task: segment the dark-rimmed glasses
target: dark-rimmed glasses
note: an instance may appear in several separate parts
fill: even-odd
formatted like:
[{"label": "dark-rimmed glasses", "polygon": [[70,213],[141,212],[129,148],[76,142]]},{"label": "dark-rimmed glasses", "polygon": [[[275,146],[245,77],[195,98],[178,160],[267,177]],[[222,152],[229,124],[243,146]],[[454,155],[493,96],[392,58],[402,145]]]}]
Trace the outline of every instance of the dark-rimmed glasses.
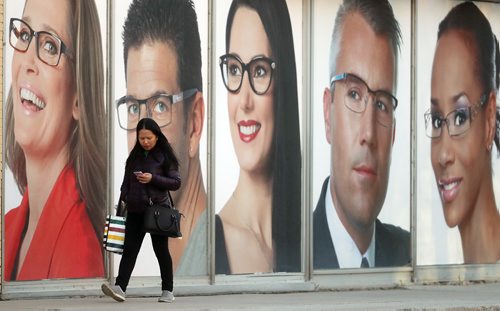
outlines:
[{"label": "dark-rimmed glasses", "polygon": [[116,107],[118,115],[118,119],[120,127],[125,130],[135,130],[139,121],[144,115],[141,111],[140,106],[143,105],[146,107],[146,116],[155,120],[160,127],[164,127],[170,124],[172,120],[172,105],[184,100],[194,95],[199,89],[193,88],[173,95],[165,94],[163,93],[154,95],[145,99],[137,99],[131,96],[124,96],[116,101]]},{"label": "dark-rimmed glasses", "polygon": [[266,57],[260,56],[254,58],[247,64],[243,63],[238,56],[231,54],[226,54],[221,56],[219,61],[223,80],[225,86],[229,92],[236,93],[240,90],[244,76],[245,71],[247,71],[251,88],[256,94],[261,95],[265,94],[269,88],[271,84],[276,64],[272,59]]},{"label": "dark-rimmed glasses", "polygon": [[60,60],[62,53],[67,53],[67,48],[63,41],[55,34],[45,31],[35,31],[23,20],[15,18],[10,18],[9,35],[9,43],[16,51],[23,52],[27,51],[34,36],[36,39],[36,49],[38,58],[43,62],[51,66],[57,66]]},{"label": "dark-rimmed glasses", "polygon": [[330,87],[333,92],[333,84],[342,80],[345,84],[345,88],[342,90],[344,99],[344,105],[350,110],[356,113],[361,113],[365,111],[368,103],[368,98],[370,94],[374,94],[374,99],[373,103],[375,107],[375,114],[377,122],[384,127],[392,127],[394,120],[394,113],[397,107],[398,102],[395,96],[388,92],[383,90],[371,90],[364,80],[351,73],[344,73],[333,76],[330,82]]},{"label": "dark-rimmed glasses", "polygon": [[[446,123],[450,137],[458,136],[464,134],[469,128],[474,115],[482,109],[487,100],[488,94],[484,93],[480,98],[479,103],[472,105],[469,104],[458,108],[450,112],[443,118],[438,112],[433,112],[431,108],[424,114],[426,134],[429,138],[433,139],[441,137],[443,127]],[[463,95],[463,98],[468,102],[467,97]]]}]

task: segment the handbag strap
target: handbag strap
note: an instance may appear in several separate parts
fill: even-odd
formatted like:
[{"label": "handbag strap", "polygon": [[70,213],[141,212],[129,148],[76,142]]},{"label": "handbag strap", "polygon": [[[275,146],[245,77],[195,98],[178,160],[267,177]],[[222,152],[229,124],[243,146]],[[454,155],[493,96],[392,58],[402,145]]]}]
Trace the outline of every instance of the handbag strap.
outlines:
[{"label": "handbag strap", "polygon": [[168,195],[171,205],[172,208],[175,208],[175,206],[169,190],[167,190]]},{"label": "handbag strap", "polygon": [[[149,203],[151,207],[154,203],[152,200],[149,190],[149,186],[147,183],[146,187],[146,191],[149,198]],[[175,206],[169,190],[167,190],[168,197],[171,204],[171,207],[174,208],[175,208]]]}]

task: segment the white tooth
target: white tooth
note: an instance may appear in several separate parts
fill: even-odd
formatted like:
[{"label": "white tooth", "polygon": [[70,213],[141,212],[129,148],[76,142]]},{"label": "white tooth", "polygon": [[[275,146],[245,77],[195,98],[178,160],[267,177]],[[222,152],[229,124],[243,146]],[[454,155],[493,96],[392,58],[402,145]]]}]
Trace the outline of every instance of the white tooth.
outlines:
[{"label": "white tooth", "polygon": [[21,97],[24,99],[26,99],[28,95],[27,93],[28,93],[26,89],[21,89]]},{"label": "white tooth", "polygon": [[27,89],[23,88],[21,90],[21,98],[24,99],[31,101],[34,105],[41,109],[44,109],[46,105],[42,100],[37,97],[34,93]]},{"label": "white tooth", "polygon": [[245,135],[250,135],[255,133],[257,129],[257,126],[255,125],[251,125],[253,126],[240,126],[240,131]]},{"label": "white tooth", "polygon": [[444,184],[443,186],[444,190],[448,191],[449,190],[453,189],[458,183],[459,182],[452,182],[454,183]]}]

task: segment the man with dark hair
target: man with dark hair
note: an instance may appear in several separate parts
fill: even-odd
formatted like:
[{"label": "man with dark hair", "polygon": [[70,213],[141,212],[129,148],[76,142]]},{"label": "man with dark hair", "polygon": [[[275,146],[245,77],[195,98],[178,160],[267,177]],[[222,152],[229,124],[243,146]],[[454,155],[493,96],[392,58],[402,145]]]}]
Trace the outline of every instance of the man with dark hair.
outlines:
[{"label": "man with dark hair", "polygon": [[380,222],[377,218],[383,205],[386,196],[395,131],[395,110],[398,103],[395,96],[397,69],[397,58],[401,35],[391,7],[387,0],[344,0],[337,14],[330,47],[330,87],[324,90],[323,99],[326,138],[331,147],[331,170],[329,178],[325,180],[318,203],[313,216],[313,257],[315,269],[397,266],[409,264],[411,260],[410,234],[401,228]]},{"label": "man with dark hair", "polygon": [[128,131],[128,147],[129,151],[134,147],[137,122],[142,118],[148,116],[154,119],[159,125],[175,151],[180,163],[179,167],[182,185],[179,190],[171,193],[176,207],[184,216],[181,223],[183,239],[173,239],[169,241],[169,248],[172,255],[174,270],[178,275],[203,275],[207,273],[206,254],[207,245],[206,232],[207,228],[206,201],[206,193],[202,176],[200,157],[200,139],[202,134],[204,118],[204,101],[202,93],[201,54],[200,38],[194,5],[191,0],[135,0],[130,6],[123,30],[124,59],[126,76],[127,94],[117,101],[120,126]]}]

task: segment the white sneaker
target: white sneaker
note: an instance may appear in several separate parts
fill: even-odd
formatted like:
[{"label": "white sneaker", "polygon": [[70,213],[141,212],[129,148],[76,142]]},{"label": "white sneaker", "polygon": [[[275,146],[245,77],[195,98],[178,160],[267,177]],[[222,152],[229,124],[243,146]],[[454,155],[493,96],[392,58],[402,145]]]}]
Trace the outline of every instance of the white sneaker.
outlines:
[{"label": "white sneaker", "polygon": [[119,302],[122,302],[126,300],[126,295],[123,291],[120,286],[117,285],[111,286],[107,284],[102,284],[101,288],[104,294],[110,297]]},{"label": "white sneaker", "polygon": [[175,299],[173,293],[167,290],[163,290],[162,293],[161,297],[159,297],[158,302],[163,302],[172,303]]}]

